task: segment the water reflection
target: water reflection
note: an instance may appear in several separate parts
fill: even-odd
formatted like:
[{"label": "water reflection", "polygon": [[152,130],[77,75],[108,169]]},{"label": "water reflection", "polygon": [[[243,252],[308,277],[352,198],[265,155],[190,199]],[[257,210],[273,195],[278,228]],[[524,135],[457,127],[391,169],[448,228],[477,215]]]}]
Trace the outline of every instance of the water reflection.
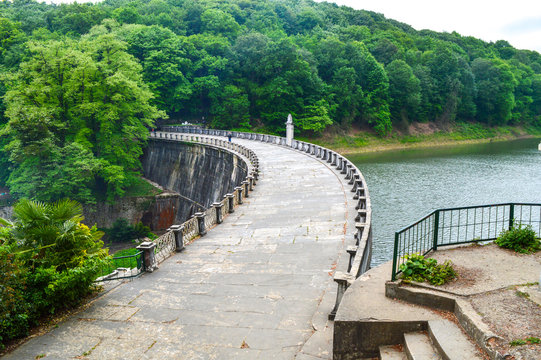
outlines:
[{"label": "water reflection", "polygon": [[513,141],[459,146],[450,148],[422,149],[351,155],[347,157],[356,164],[366,179],[371,198],[373,211],[374,243],[372,267],[390,259],[392,255],[394,232],[410,224],[438,208],[443,208],[509,202],[518,202],[541,203],[541,151],[536,149],[540,139],[525,139]]}]

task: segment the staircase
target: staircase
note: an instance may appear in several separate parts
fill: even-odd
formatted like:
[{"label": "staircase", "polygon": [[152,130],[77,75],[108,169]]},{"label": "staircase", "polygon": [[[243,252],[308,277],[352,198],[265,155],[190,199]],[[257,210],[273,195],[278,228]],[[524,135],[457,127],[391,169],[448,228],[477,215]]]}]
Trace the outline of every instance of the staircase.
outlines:
[{"label": "staircase", "polygon": [[447,320],[430,320],[428,323],[428,331],[424,331],[405,333],[403,344],[380,346],[379,351],[379,359],[384,360],[474,360],[486,358],[476,347],[458,325],[451,321]]}]

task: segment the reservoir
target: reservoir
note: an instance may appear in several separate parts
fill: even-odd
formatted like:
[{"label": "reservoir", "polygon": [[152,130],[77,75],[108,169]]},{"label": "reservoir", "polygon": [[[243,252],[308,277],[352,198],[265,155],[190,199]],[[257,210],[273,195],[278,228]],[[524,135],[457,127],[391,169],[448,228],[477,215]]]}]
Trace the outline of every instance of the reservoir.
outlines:
[{"label": "reservoir", "polygon": [[512,202],[541,203],[541,153],[538,149],[539,139],[522,139],[512,141],[448,147],[418,149],[372,153],[354,154],[347,156],[362,172],[366,180],[372,204],[373,244],[372,267],[392,259],[395,232],[413,223],[436,209]]}]

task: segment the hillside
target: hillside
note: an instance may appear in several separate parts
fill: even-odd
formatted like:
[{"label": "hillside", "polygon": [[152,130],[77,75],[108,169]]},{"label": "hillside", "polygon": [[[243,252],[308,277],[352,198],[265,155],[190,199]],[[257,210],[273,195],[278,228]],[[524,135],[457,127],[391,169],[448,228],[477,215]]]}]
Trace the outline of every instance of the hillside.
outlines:
[{"label": "hillside", "polygon": [[[490,126],[541,126],[541,56],[538,52],[514,49],[505,41],[490,43],[471,37],[425,30],[421,31],[373,12],[304,0],[150,0],[108,0],[95,4],[49,5],[31,0],[14,0],[0,3],[0,93],[4,95],[0,108],[5,155],[0,161],[1,177],[16,195],[51,200],[73,194],[83,202],[91,200],[97,188],[111,198],[120,195],[138,173],[140,150],[146,139],[146,128],[157,122],[197,121],[218,128],[282,132],[287,114],[292,113],[300,135],[311,136],[331,127],[343,129],[369,128],[381,136],[388,136],[395,129],[407,129],[412,122],[435,123],[440,129],[455,122],[476,122]],[[67,160],[72,154],[81,154],[79,164]],[[83,166],[86,172],[75,171]]]}]

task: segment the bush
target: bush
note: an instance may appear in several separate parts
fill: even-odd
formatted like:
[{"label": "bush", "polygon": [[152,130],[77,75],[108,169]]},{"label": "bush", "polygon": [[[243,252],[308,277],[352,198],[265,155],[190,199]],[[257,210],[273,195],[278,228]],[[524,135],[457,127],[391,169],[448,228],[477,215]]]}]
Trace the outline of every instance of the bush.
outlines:
[{"label": "bush", "polygon": [[8,340],[26,335],[29,325],[29,305],[25,300],[24,296],[26,288],[26,282],[27,270],[12,252],[12,246],[0,245],[0,349],[4,348],[2,343]]},{"label": "bush", "polygon": [[146,237],[153,238],[153,234],[148,226],[144,226],[141,222],[137,223],[135,226],[131,226],[127,220],[122,218],[119,218],[114,222],[112,227],[108,229],[103,229],[108,236],[109,241],[114,242],[128,242],[133,240],[142,238]]},{"label": "bush", "polygon": [[433,285],[442,285],[456,277],[456,273],[452,267],[451,261],[447,261],[443,264],[437,264],[437,260],[430,258],[425,258],[424,256],[417,254],[414,254],[405,256],[406,262],[400,265],[400,270],[402,271],[404,280],[410,280],[418,282],[428,282]]},{"label": "bush", "polygon": [[76,305],[89,293],[93,290],[93,283],[102,267],[110,260],[106,249],[102,249],[103,243],[100,239],[103,234],[94,227],[90,228],[80,222],[83,218],[81,214],[82,210],[78,203],[68,200],[50,204],[31,201],[23,199],[14,206],[15,219],[14,224],[0,220],[0,263],[0,349],[5,341],[26,335],[30,326],[35,325],[41,317],[49,315],[60,309]]},{"label": "bush", "polygon": [[520,253],[532,253],[541,249],[541,239],[537,238],[536,234],[531,225],[523,226],[520,222],[517,227],[514,221],[509,230],[505,230],[501,232],[499,237],[495,241],[497,245],[503,248],[508,248]]}]

